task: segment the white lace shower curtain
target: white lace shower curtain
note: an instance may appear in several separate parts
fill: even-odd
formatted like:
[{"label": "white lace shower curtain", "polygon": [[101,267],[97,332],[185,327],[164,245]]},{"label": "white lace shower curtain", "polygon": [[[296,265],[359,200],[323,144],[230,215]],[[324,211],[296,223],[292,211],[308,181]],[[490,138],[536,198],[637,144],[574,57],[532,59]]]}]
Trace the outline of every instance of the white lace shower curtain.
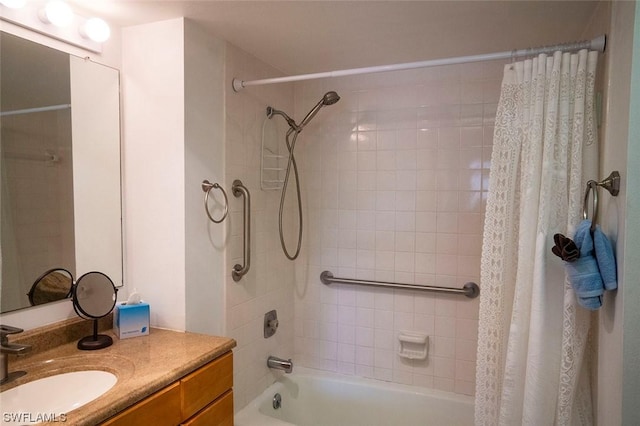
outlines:
[{"label": "white lace shower curtain", "polygon": [[502,89],[496,117],[481,266],[481,291],[476,382],[475,425],[592,425],[592,413],[586,345],[589,326],[589,312],[578,306],[572,289],[565,277],[562,261],[551,253],[554,233],[559,233],[572,237],[581,218],[583,190],[586,180],[597,178],[597,139],[594,112],[594,88],[597,53],[584,50],[576,54],[558,52],[505,66]]}]

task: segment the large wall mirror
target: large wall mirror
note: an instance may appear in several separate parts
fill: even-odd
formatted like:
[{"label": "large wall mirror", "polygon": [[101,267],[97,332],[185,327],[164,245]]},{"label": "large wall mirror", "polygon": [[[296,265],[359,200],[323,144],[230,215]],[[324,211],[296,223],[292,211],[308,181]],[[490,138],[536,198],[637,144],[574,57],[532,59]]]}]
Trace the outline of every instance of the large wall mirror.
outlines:
[{"label": "large wall mirror", "polygon": [[[117,70],[39,44],[4,32],[0,32],[0,211],[1,262],[0,303],[2,313],[33,306],[32,287],[49,271],[62,268],[76,278],[90,271],[99,271],[109,276],[118,287],[122,285],[122,245],[120,149],[119,74]],[[67,294],[58,288],[57,292],[64,298]]]}]

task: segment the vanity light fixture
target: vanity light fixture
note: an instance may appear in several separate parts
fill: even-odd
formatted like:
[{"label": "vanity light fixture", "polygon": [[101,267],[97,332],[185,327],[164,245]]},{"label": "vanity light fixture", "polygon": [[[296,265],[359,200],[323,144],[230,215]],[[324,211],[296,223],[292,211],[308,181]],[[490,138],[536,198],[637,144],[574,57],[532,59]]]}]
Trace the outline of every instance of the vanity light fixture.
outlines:
[{"label": "vanity light fixture", "polygon": [[38,13],[39,19],[46,24],[51,24],[60,27],[66,27],[72,23],[74,16],[73,12],[68,4],[61,0],[52,0],[47,2],[44,8],[40,9]]},{"label": "vanity light fixture", "polygon": [[96,42],[101,43],[109,39],[111,33],[109,25],[102,19],[93,17],[87,20],[79,29],[79,33],[84,37],[92,40]]},{"label": "vanity light fixture", "polygon": [[108,25],[104,20],[97,18],[86,18],[75,13],[67,3],[61,0],[50,0],[42,8],[42,3],[38,4],[27,3],[23,0],[0,0],[0,19],[7,22],[23,27],[87,50],[98,53],[102,53],[102,43],[110,37],[111,31]]}]

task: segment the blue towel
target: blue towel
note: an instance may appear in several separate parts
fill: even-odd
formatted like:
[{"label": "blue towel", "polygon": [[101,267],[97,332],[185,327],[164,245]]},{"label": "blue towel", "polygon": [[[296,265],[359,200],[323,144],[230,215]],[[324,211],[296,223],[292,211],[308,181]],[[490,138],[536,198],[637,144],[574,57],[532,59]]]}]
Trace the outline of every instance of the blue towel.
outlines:
[{"label": "blue towel", "polygon": [[595,310],[602,306],[602,295],[605,289],[610,290],[617,288],[615,258],[611,244],[598,226],[591,235],[591,220],[583,220],[578,226],[573,240],[580,251],[580,256],[575,262],[566,262],[565,266],[571,283],[577,296],[578,303],[585,308],[591,310]]},{"label": "blue towel", "polygon": [[593,234],[594,248],[596,258],[605,289],[610,291],[617,289],[617,282],[616,261],[611,243],[601,230],[597,224]]}]

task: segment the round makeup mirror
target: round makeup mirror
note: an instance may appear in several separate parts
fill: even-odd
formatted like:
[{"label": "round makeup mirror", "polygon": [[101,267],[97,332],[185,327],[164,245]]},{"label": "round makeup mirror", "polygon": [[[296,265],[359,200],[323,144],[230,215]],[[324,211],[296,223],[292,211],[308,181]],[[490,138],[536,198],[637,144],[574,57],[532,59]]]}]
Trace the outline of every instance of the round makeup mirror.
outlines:
[{"label": "round makeup mirror", "polygon": [[73,305],[76,312],[81,318],[94,320],[93,335],[82,338],[78,343],[78,349],[87,350],[95,350],[110,346],[113,342],[110,336],[98,334],[98,319],[108,315],[114,308],[116,301],[117,289],[110,278],[106,275],[100,272],[89,272],[79,278],[73,290]]},{"label": "round makeup mirror", "polygon": [[61,268],[55,268],[47,271],[35,280],[30,290],[27,294],[30,304],[33,306],[66,299],[71,297],[73,286],[73,276],[68,270]]}]

